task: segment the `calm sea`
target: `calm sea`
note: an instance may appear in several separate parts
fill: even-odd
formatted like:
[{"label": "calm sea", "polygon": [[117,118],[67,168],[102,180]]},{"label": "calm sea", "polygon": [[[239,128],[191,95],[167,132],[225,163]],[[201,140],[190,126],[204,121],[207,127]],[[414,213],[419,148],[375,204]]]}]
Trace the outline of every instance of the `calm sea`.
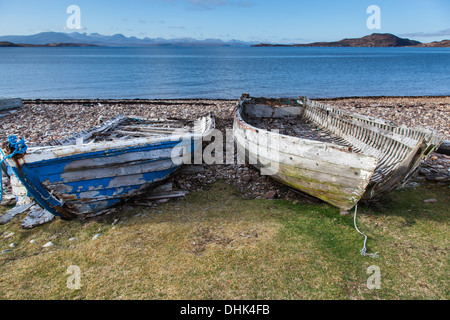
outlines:
[{"label": "calm sea", "polygon": [[292,97],[303,95],[313,98],[322,97],[397,95],[450,95],[450,48],[290,48],[176,47],[124,48],[94,47],[90,48],[0,48],[0,97],[43,98],[213,98],[236,99],[245,91],[254,96],[281,97]]}]

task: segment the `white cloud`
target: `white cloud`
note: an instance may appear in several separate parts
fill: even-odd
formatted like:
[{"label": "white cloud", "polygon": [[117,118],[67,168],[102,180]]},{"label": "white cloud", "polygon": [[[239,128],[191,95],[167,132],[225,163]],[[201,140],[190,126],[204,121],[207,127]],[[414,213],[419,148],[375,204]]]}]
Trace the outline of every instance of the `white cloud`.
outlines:
[{"label": "white cloud", "polygon": [[[249,7],[253,6],[253,2],[250,0],[178,0],[179,1],[188,3],[191,7],[192,8],[202,10],[212,10],[218,7],[228,6],[241,7]],[[172,3],[177,2],[177,0],[164,0],[166,2]]]},{"label": "white cloud", "polygon": [[433,37],[446,36],[450,36],[450,29],[446,29],[442,30],[434,32],[424,32],[408,33],[402,34],[399,36],[408,37]]}]

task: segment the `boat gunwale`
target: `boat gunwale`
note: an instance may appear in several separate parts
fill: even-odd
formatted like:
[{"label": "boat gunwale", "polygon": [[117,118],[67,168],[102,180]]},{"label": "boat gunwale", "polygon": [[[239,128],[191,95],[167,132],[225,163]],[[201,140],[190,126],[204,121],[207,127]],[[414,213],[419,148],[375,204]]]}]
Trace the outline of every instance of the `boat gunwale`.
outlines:
[{"label": "boat gunwale", "polygon": [[[30,165],[37,162],[46,161],[56,161],[61,158],[69,158],[73,156],[80,155],[87,153],[91,153],[104,152],[108,150],[116,150],[118,151],[130,148],[134,149],[144,147],[148,145],[155,145],[173,142],[182,141],[187,138],[192,139],[200,139],[212,133],[212,131],[215,127],[215,121],[213,113],[208,114],[193,121],[205,121],[205,125],[200,132],[187,131],[185,132],[178,132],[174,128],[174,133],[159,137],[140,137],[118,141],[102,141],[91,143],[87,143],[76,145],[68,145],[46,146],[29,147],[26,153],[19,158],[19,162],[24,162]],[[12,164],[9,160],[7,164],[11,165]]]}]

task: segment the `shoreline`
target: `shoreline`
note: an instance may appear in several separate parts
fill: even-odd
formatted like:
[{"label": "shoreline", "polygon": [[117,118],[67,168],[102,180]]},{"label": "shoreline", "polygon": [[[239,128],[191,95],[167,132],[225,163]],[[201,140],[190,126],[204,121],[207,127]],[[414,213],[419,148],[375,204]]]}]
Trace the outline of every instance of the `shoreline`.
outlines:
[{"label": "shoreline", "polygon": [[[101,101],[114,103],[121,102],[127,102],[133,104],[141,103],[145,102],[150,103],[162,102],[177,101],[236,101],[240,98],[231,99],[221,98],[206,98],[198,97],[196,98],[33,98],[21,99],[25,103],[50,103],[52,102],[71,103],[91,101]],[[446,95],[419,95],[415,96],[399,95],[398,96],[392,95],[368,96],[351,96],[329,97],[306,97],[312,100],[327,100],[332,101],[354,99],[375,99],[398,98],[422,98],[426,99],[431,98],[450,98],[450,94]]]}]

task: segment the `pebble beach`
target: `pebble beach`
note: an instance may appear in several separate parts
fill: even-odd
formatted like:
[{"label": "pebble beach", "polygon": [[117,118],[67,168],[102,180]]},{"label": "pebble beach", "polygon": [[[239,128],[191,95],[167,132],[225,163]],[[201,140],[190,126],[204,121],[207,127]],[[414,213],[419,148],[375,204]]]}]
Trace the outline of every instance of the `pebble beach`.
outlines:
[{"label": "pebble beach", "polygon": [[[133,100],[24,100],[24,107],[2,114],[1,121],[0,141],[5,141],[12,134],[25,139],[28,146],[44,145],[54,139],[60,139],[100,124],[102,121],[114,118],[120,114],[128,116],[147,118],[178,118],[194,120],[208,112],[213,112],[216,120],[216,128],[222,131],[225,138],[225,131],[233,126],[233,110],[238,100],[213,100],[203,99],[181,100],[152,100],[137,99]],[[420,126],[432,129],[444,135],[445,139],[450,139],[450,96],[428,96],[426,97],[361,97],[322,99],[315,100],[353,112],[388,120],[400,125]],[[311,202],[320,201],[293,190],[265,176],[261,176],[257,170],[247,164],[224,164],[222,165],[197,165],[176,175],[172,179],[174,188],[191,192],[200,191],[207,185],[219,180],[225,180],[240,190],[246,198],[277,198]],[[429,181],[446,184],[450,183],[450,156],[434,153],[421,166],[414,177],[414,181]]]}]

